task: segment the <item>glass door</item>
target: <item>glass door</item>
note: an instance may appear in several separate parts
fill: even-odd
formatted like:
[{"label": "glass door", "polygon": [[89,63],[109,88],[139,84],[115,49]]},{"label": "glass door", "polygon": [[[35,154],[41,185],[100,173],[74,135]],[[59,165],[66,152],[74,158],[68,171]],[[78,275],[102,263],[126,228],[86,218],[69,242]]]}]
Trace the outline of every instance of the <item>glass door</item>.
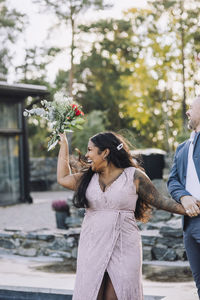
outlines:
[{"label": "glass door", "polygon": [[20,147],[22,136],[21,115],[20,117],[21,109],[21,103],[12,102],[6,99],[0,103],[0,205],[4,205],[19,202],[21,197],[22,184],[21,179],[21,175],[22,169],[20,155],[21,151]]},{"label": "glass door", "polygon": [[19,136],[0,136],[0,154],[1,152],[0,159],[0,204],[8,204],[18,202],[20,198],[20,172],[19,149]]}]

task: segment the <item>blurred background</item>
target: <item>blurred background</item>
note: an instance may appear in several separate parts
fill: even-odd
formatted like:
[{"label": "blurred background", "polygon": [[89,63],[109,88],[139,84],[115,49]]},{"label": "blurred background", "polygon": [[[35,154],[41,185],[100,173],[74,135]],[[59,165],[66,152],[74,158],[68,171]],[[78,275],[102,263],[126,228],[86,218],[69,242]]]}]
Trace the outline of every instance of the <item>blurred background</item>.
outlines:
[{"label": "blurred background", "polygon": [[[26,123],[22,115],[23,109],[40,105],[41,99],[52,100],[55,93],[61,91],[70,96],[81,105],[86,115],[84,130],[74,132],[71,138],[71,152],[76,146],[85,154],[87,146],[88,138],[99,131],[108,130],[119,131],[132,142],[132,149],[158,148],[168,153],[173,153],[177,145],[189,136],[186,114],[187,107],[200,91],[199,83],[200,79],[200,4],[198,0],[123,1],[111,0],[56,0],[0,0],[0,79],[4,90],[7,89],[13,99],[5,102],[7,95],[3,92],[0,103],[2,117],[0,121],[0,148],[2,156],[0,168],[1,178],[8,172],[15,182],[21,176],[25,176],[28,171],[25,166],[29,163],[28,156],[32,159],[40,159],[38,167],[41,171],[41,162],[43,158],[56,158],[59,149],[47,152],[47,145],[50,134],[50,124],[40,120],[36,117],[30,117]],[[25,159],[23,174],[18,169],[18,164]],[[20,104],[15,103],[17,93],[23,96]],[[2,190],[10,189],[9,184],[4,182]],[[11,85],[19,83],[14,92]],[[19,152],[23,143],[23,154]],[[50,161],[45,163],[49,167]]]},{"label": "blurred background", "polygon": [[[39,0],[0,0],[1,28],[0,65],[1,77],[9,82],[28,83],[47,86],[51,98],[55,92],[62,89],[65,93],[73,96],[83,107],[87,121],[85,125],[85,130],[75,133],[72,140],[72,145],[78,147],[85,153],[88,136],[102,130],[123,130],[136,148],[140,147],[158,147],[168,151],[173,151],[179,142],[187,137],[186,107],[199,92],[200,62],[198,55],[200,51],[200,33],[199,29],[200,15],[200,1],[179,0],[175,1],[137,1],[73,0],[69,1],[59,0],[55,1]],[[47,153],[48,124],[38,123],[38,119],[32,118],[28,124],[30,152],[31,156],[55,156],[57,150]],[[32,100],[29,96],[27,103],[30,109]]]}]

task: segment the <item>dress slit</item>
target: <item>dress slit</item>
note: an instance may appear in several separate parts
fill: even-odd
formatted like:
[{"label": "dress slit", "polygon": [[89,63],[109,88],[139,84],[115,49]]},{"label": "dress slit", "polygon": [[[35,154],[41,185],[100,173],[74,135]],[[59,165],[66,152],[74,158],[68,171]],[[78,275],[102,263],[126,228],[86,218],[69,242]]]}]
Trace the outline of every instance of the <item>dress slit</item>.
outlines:
[{"label": "dress slit", "polygon": [[107,270],[108,275],[112,283],[112,285],[118,300],[120,299],[120,296],[119,291],[117,287],[117,283],[115,286],[115,281],[113,277],[112,279],[112,274]]},{"label": "dress slit", "polygon": [[106,269],[103,275],[103,277],[101,281],[100,280],[100,285],[97,291],[97,294],[95,299],[97,300],[98,294],[99,296],[100,289],[104,279],[104,277],[106,274],[107,273],[110,280],[112,284],[114,290],[117,297],[117,299],[121,299],[120,298],[118,294],[118,291],[115,287],[114,280],[112,280],[112,276],[107,269]]}]

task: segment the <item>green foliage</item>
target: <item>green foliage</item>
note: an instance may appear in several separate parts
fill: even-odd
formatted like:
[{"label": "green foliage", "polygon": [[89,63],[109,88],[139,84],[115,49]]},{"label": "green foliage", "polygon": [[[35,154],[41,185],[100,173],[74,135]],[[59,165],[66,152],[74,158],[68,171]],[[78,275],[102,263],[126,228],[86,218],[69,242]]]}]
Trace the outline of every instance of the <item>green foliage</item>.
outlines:
[{"label": "green foliage", "polygon": [[0,74],[4,74],[5,76],[8,74],[8,70],[12,64],[13,52],[12,48],[17,39],[18,35],[24,30],[25,24],[27,21],[24,15],[14,9],[10,9],[7,0],[0,0],[0,27],[1,31],[0,38]]},{"label": "green foliage", "polygon": [[69,1],[63,0],[57,0],[56,2],[53,0],[34,0],[34,3],[39,4],[40,7],[39,10],[44,9],[45,13],[48,12],[53,13],[55,17],[55,23],[52,25],[51,30],[57,28],[62,27],[69,27],[71,31],[70,59],[70,64],[71,64],[69,72],[69,95],[73,98],[73,93],[74,71],[74,52],[76,47],[77,33],[78,35],[77,27],[79,23],[80,25],[80,20],[79,16],[84,13],[90,8],[97,10],[100,9],[104,9],[112,6],[107,4],[106,4],[104,0],[67,0]]},{"label": "green foliage", "polygon": [[[112,19],[100,20],[91,24],[81,25],[78,16],[90,7],[96,8],[103,6],[104,1],[91,1],[35,0],[47,10],[53,12],[59,25],[71,26],[72,32],[71,57],[71,69],[66,71],[60,69],[52,87],[46,81],[46,67],[54,58],[58,51],[52,48],[53,52],[41,48],[35,49],[27,49],[26,62],[21,66],[21,72],[24,76],[21,81],[30,83],[47,84],[52,96],[58,90],[63,90],[66,94],[71,92],[71,84],[70,77],[73,82],[73,96],[83,107],[88,119],[83,131],[75,132],[72,139],[72,147],[78,147],[85,153],[89,137],[98,132],[106,130],[123,131],[136,147],[159,147],[168,151],[173,150],[176,143],[188,137],[188,132],[183,130],[183,102],[187,99],[193,98],[197,84],[197,66],[195,59],[200,50],[199,42],[200,38],[198,25],[200,20],[200,2],[196,0],[188,1],[181,0],[177,1],[168,0],[154,1],[149,1],[149,9],[140,9],[134,8],[127,11],[121,19]],[[41,140],[45,142],[45,149],[47,144],[45,139],[49,136],[49,133],[45,136],[42,128],[38,127],[38,131],[31,136],[39,146],[39,137],[41,133]],[[77,47],[81,54],[80,63],[74,66],[74,52]],[[31,60],[31,65],[27,62]]]},{"label": "green foliage", "polygon": [[106,127],[108,127],[108,122],[106,114],[101,111],[94,110],[87,115],[86,116],[86,121],[83,126],[83,130],[79,131],[74,131],[73,135],[72,136],[72,148],[78,148],[84,155],[87,151],[87,146],[89,138],[98,133],[106,130]]},{"label": "green foliage", "polygon": [[50,137],[50,133],[47,122],[45,122],[37,117],[32,117],[28,119],[28,135],[29,149],[30,157],[56,157],[58,154],[59,148],[57,147],[51,151],[47,151],[48,141],[49,143]]},{"label": "green foliage", "polygon": [[197,0],[188,1],[180,0],[176,1],[164,0],[159,1],[151,1],[151,8],[154,13],[154,22],[158,23],[163,17],[166,19],[166,23],[165,30],[159,30],[158,32],[166,36],[171,39],[170,45],[171,51],[170,55],[175,57],[169,65],[170,68],[176,70],[176,80],[182,83],[182,95],[180,95],[182,104],[181,111],[182,109],[182,126],[186,128],[186,106],[187,98],[191,98],[198,94],[198,88],[196,80],[196,74],[198,70],[198,66],[196,63],[195,59],[200,50],[198,39],[200,16],[200,2]]},{"label": "green foliage", "polygon": [[43,47],[35,47],[33,48],[29,48],[25,49],[25,57],[24,62],[23,64],[16,67],[18,81],[25,83],[46,85],[47,83],[47,66],[53,61],[56,56],[61,50],[60,48],[54,47],[47,48]]},{"label": "green foliage", "polygon": [[111,20],[102,20],[89,26],[80,26],[80,29],[85,32],[87,39],[90,40],[90,35],[94,36],[95,33],[96,38],[94,42],[92,42],[90,51],[86,53],[83,53],[80,64],[76,68],[76,77],[77,85],[81,87],[77,91],[76,97],[83,107],[83,110],[87,113],[92,111],[93,109],[107,112],[108,118],[110,124],[108,129],[115,130],[126,127],[130,116],[122,117],[123,110],[120,104],[125,100],[124,95],[127,87],[126,82],[122,80],[122,76],[131,75],[130,64],[136,61],[140,49],[132,39],[133,35],[131,23],[125,20]]}]

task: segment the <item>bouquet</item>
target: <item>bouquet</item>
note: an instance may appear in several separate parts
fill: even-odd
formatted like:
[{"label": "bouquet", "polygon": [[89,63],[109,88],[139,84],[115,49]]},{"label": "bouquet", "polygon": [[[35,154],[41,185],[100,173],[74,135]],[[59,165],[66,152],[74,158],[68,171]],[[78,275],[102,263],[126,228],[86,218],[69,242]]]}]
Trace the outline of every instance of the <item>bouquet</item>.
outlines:
[{"label": "bouquet", "polygon": [[52,129],[52,135],[50,140],[48,143],[48,151],[54,148],[58,142],[60,137],[59,138],[59,133],[69,132],[73,132],[73,128],[83,129],[82,125],[84,122],[83,118],[84,114],[82,111],[80,106],[72,100],[72,98],[64,96],[62,92],[57,92],[54,96],[54,100],[50,102],[51,101],[43,100],[41,102],[43,108],[34,108],[30,110],[25,109],[24,116],[36,115],[47,120],[50,124],[50,128]]}]

